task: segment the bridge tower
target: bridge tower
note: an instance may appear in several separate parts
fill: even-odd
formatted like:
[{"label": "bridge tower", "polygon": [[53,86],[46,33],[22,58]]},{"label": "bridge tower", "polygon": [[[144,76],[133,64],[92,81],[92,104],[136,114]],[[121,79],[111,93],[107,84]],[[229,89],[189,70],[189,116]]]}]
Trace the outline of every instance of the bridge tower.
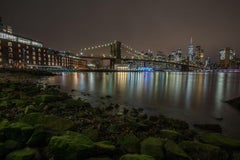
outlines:
[{"label": "bridge tower", "polygon": [[114,58],[110,60],[110,68],[113,69],[116,62],[117,63],[121,63],[121,43],[120,41],[116,41],[111,45],[110,46],[110,53]]}]

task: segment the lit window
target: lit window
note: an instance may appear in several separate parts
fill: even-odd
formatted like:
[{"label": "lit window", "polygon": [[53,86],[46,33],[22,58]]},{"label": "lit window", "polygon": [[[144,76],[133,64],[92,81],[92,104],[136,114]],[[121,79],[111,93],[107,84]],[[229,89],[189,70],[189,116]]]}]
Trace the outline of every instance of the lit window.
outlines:
[{"label": "lit window", "polygon": [[8,42],[8,46],[12,46],[12,42]]},{"label": "lit window", "polygon": [[19,60],[19,63],[21,63],[21,60]]},{"label": "lit window", "polygon": [[26,49],[29,49],[29,46],[27,44]]},{"label": "lit window", "polygon": [[2,52],[0,52],[0,56],[2,56]]},{"label": "lit window", "polygon": [[33,64],[36,64],[36,61],[33,61]]},{"label": "lit window", "polygon": [[29,54],[29,51],[27,49],[26,53]]},{"label": "lit window", "polygon": [[2,62],[2,58],[0,58],[0,62]]},{"label": "lit window", "polygon": [[39,47],[38,52],[41,52],[41,49]]},{"label": "lit window", "polygon": [[18,44],[18,47],[21,47],[21,44]]},{"label": "lit window", "polygon": [[21,49],[18,49],[18,52],[21,53]]}]

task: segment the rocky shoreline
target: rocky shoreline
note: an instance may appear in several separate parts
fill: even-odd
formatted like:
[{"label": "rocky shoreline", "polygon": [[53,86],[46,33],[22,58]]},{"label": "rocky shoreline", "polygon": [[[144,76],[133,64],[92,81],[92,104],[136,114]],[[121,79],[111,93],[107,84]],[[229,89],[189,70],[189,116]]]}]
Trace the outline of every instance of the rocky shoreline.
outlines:
[{"label": "rocky shoreline", "polygon": [[[123,108],[117,104],[113,104],[100,108],[96,108],[89,103],[81,99],[74,99],[67,94],[59,91],[59,86],[50,86],[28,81],[11,81],[11,77],[0,81],[0,159],[11,160],[80,160],[138,160],[185,159],[204,159],[214,159],[231,160],[240,159],[240,139],[228,137],[222,135],[218,133],[206,132],[191,130],[186,122],[166,117],[162,115],[156,116],[149,116],[144,113],[143,109],[135,108],[131,109]],[[216,125],[216,130],[220,130]],[[204,126],[198,125],[200,128]]]}]

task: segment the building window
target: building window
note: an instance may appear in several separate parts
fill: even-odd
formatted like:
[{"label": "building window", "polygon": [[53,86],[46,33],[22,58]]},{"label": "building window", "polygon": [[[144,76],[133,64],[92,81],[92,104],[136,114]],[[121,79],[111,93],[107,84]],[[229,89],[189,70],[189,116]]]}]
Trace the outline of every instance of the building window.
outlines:
[{"label": "building window", "polygon": [[8,46],[12,46],[12,42],[8,42]]},{"label": "building window", "polygon": [[21,53],[21,49],[18,49],[18,52]]},{"label": "building window", "polygon": [[27,44],[26,49],[29,49],[29,46]]},{"label": "building window", "polygon": [[0,58],[0,62],[2,62],[2,58]]},{"label": "building window", "polygon": [[0,52],[0,56],[2,56],[2,52]]},{"label": "building window", "polygon": [[21,47],[21,44],[18,44],[18,47]]}]

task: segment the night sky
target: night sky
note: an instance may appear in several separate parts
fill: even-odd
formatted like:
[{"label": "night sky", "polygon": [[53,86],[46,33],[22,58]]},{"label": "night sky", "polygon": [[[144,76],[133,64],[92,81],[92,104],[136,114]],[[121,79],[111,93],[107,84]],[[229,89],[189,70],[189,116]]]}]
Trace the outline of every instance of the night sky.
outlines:
[{"label": "night sky", "polygon": [[70,0],[66,1],[54,0],[41,0],[37,1],[29,0],[20,0],[16,1],[10,0],[0,0],[0,15],[3,19],[4,23],[13,27],[15,33],[27,37],[41,41],[47,47],[59,50],[77,50],[95,45],[102,44],[116,40],[119,40],[140,51],[148,49],[156,51],[160,50],[167,54],[181,47],[185,55],[186,53],[190,38],[192,36],[194,45],[201,45],[205,51],[206,56],[214,58],[218,57],[218,50],[228,46],[236,50],[237,55],[240,55],[240,0]]}]

